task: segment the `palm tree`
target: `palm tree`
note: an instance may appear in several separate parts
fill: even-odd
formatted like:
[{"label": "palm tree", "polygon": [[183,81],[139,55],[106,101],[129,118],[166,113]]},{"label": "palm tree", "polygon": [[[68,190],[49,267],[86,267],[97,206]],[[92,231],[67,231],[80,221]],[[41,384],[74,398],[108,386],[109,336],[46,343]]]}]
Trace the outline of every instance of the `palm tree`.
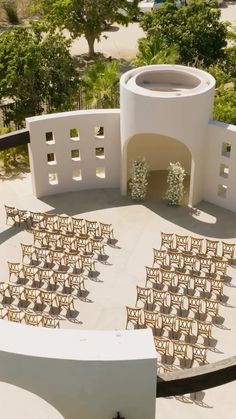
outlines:
[{"label": "palm tree", "polygon": [[168,46],[165,41],[158,37],[152,37],[150,38],[141,38],[138,43],[138,52],[135,61],[134,60],[135,65],[140,66],[155,64],[173,64],[177,62],[179,57],[178,47],[175,45]]},{"label": "palm tree", "polygon": [[85,71],[83,77],[84,93],[87,106],[93,108],[113,108],[117,106],[119,97],[119,80],[120,76],[119,65],[116,61],[108,62],[103,61],[99,60],[88,66]]}]

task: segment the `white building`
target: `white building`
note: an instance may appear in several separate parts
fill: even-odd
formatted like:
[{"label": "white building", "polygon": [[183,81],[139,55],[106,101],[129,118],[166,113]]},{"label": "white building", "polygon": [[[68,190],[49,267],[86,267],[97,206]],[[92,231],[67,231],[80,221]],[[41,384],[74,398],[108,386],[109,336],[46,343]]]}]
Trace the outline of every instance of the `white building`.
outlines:
[{"label": "white building", "polygon": [[30,162],[34,193],[38,197],[69,191],[102,188],[120,188],[122,194],[126,195],[128,175],[132,160],[140,156],[146,157],[150,170],[166,170],[170,161],[180,161],[190,176],[189,204],[194,205],[200,201],[205,200],[236,212],[236,186],[234,182],[236,175],[236,166],[232,162],[236,161],[236,127],[211,120],[215,81],[211,75],[198,69],[174,65],[155,65],[132,70],[122,75],[120,83],[121,92],[120,99],[120,109],[75,111],[28,118],[27,123],[30,133]]}]

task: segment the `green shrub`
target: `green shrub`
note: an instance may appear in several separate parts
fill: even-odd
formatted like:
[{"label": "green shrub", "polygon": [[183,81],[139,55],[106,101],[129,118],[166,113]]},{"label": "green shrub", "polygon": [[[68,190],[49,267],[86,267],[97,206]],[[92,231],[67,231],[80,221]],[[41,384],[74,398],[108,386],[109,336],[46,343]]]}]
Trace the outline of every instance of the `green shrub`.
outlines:
[{"label": "green shrub", "polygon": [[17,5],[15,0],[6,0],[4,1],[3,2],[3,8],[5,12],[9,23],[13,25],[20,24],[17,9]]}]

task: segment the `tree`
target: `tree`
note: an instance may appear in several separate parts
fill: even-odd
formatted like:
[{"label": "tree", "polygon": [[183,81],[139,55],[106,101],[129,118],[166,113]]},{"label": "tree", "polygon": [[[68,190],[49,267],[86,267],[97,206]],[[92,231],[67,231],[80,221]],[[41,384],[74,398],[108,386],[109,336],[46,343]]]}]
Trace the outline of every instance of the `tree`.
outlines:
[{"label": "tree", "polygon": [[157,37],[161,37],[169,47],[173,45],[178,45],[180,57],[180,62],[187,65],[202,66],[208,66],[216,62],[224,57],[224,49],[227,44],[227,25],[220,21],[220,10],[217,3],[213,0],[192,0],[185,6],[178,9],[172,0],[164,3],[152,13],[145,14],[141,22],[141,26],[146,33],[148,38]]},{"label": "tree", "polygon": [[228,89],[221,87],[217,92],[215,96],[214,103],[213,115],[213,119],[227,123],[236,125],[236,96],[234,88]]},{"label": "tree", "polygon": [[107,62],[99,60],[88,66],[85,70],[82,81],[83,81],[86,104],[90,107],[112,108],[116,107],[118,102],[119,96],[119,80],[120,74],[119,69],[119,65],[117,61]]},{"label": "tree", "polygon": [[37,9],[41,11],[49,22],[53,30],[57,28],[68,29],[73,39],[84,34],[87,41],[89,49],[89,57],[94,57],[94,46],[95,40],[99,40],[106,24],[110,24],[115,22],[126,26],[130,21],[138,12],[138,0],[86,0],[34,0],[34,3]]},{"label": "tree", "polygon": [[168,46],[166,42],[161,37],[153,36],[149,38],[143,38],[139,39],[138,44],[138,52],[134,61],[135,65],[140,66],[155,64],[173,64],[177,62],[179,57],[178,47],[175,45]]},{"label": "tree", "polygon": [[69,51],[70,42],[59,34],[49,34],[45,33],[45,27],[37,23],[29,27],[15,27],[4,32],[0,38],[0,100],[6,97],[12,99],[11,104],[7,107],[6,116],[9,124],[12,120],[19,127],[24,125],[24,120],[26,117],[40,114],[44,111],[50,112],[66,110],[74,108],[76,101],[76,96],[78,85],[78,75]]}]

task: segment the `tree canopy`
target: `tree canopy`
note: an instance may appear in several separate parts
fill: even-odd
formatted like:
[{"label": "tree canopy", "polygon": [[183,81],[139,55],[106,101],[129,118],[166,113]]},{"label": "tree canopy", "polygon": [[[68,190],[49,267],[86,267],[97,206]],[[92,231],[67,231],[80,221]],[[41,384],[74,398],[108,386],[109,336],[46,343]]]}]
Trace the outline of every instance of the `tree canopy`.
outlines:
[{"label": "tree canopy", "polygon": [[9,122],[13,121],[19,126],[23,125],[24,117],[40,114],[44,111],[50,112],[66,110],[73,108],[76,100],[76,94],[78,86],[78,73],[75,68],[73,60],[69,52],[69,48],[70,42],[59,34],[48,34],[44,32],[45,28],[40,24],[36,23],[29,27],[18,26],[3,32],[0,38],[0,100],[6,98],[11,99],[11,104],[7,108],[7,117]]},{"label": "tree canopy", "polygon": [[145,14],[140,24],[145,31],[148,38],[157,37],[161,37],[169,47],[173,45],[177,45],[179,52],[179,61],[183,64],[197,66],[207,66],[216,62],[224,57],[224,49],[227,44],[227,25],[220,21],[220,10],[217,3],[213,0],[190,0],[186,6],[179,8],[170,0],[164,3],[158,8],[151,13]]},{"label": "tree canopy", "polygon": [[127,25],[130,21],[138,12],[138,0],[87,0],[34,0],[34,3],[37,9],[44,13],[44,15],[53,29],[57,28],[68,29],[73,38],[84,35],[88,43],[89,49],[89,55],[91,58],[94,54],[94,44],[95,40],[99,40],[106,24],[115,22],[120,24]]}]

